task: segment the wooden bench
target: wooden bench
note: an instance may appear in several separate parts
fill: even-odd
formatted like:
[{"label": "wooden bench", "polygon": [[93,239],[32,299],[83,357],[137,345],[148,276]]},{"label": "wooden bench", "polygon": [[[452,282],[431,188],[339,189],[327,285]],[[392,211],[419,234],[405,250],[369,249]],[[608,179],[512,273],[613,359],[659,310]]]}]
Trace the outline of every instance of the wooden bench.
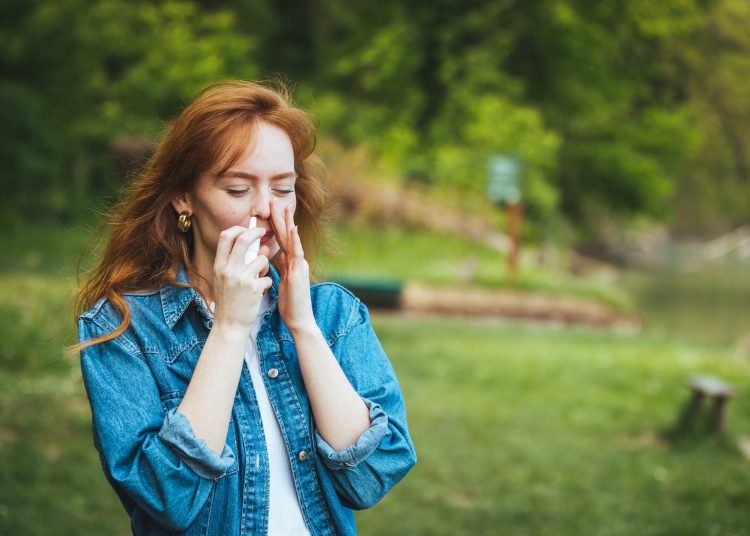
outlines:
[{"label": "wooden bench", "polygon": [[687,380],[686,385],[692,392],[691,397],[681,416],[679,425],[680,429],[684,429],[691,425],[701,408],[705,399],[714,399],[714,404],[710,424],[713,432],[720,435],[724,430],[726,425],[728,402],[735,394],[734,387],[714,377],[708,376],[692,376]]}]

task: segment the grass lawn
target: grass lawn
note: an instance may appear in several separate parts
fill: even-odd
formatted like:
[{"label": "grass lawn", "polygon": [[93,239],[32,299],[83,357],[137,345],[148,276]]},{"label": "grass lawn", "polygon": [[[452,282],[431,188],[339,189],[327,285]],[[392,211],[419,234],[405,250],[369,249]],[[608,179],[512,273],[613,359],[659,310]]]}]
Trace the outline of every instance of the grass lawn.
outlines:
[{"label": "grass lawn", "polygon": [[[672,424],[688,393],[681,384],[688,373],[703,371],[721,375],[747,393],[748,364],[717,349],[644,336],[630,337],[584,330],[553,330],[508,324],[466,323],[454,320],[420,320],[375,315],[376,328],[398,372],[407,401],[411,429],[420,461],[406,480],[373,510],[358,514],[363,535],[401,534],[742,534],[750,524],[750,475],[748,464],[733,447],[732,436],[750,432],[750,399],[741,396],[731,404],[728,439],[667,442],[661,435]],[[89,415],[76,364],[62,359],[59,346],[72,340],[72,321],[68,313],[71,279],[52,275],[7,273],[0,276],[0,360],[0,534],[128,534],[128,520],[105,481],[91,443]]]},{"label": "grass lawn", "polygon": [[[437,234],[427,231],[394,227],[340,226],[329,229],[335,250],[322,252],[316,265],[317,270],[322,276],[353,275],[358,277],[391,278],[430,284],[435,286],[465,284],[489,288],[510,288],[548,294],[573,296],[600,301],[624,312],[630,312],[632,305],[628,297],[609,281],[592,278],[578,278],[570,275],[556,262],[549,262],[547,266],[532,262],[533,252],[522,250],[530,255],[524,255],[517,279],[512,281],[507,278],[505,256],[486,246],[468,242],[458,236]],[[463,280],[466,265],[473,265],[473,274],[469,280]]]},{"label": "grass lawn", "polygon": [[363,535],[391,534],[396,527],[401,534],[613,534],[632,535],[655,534],[746,534],[750,521],[750,463],[737,452],[733,440],[737,434],[750,434],[750,398],[741,396],[731,404],[728,435],[719,441],[703,436],[669,441],[665,438],[688,394],[682,384],[687,375],[697,372],[714,373],[733,382],[744,393],[748,386],[749,363],[723,354],[719,350],[644,336],[631,337],[580,330],[551,330],[513,325],[469,324],[444,320],[412,321],[391,317],[377,321],[378,332],[398,371],[407,399],[407,408],[420,462],[406,480],[376,508],[359,516]]},{"label": "grass lawn", "polygon": [[[357,515],[363,535],[564,534],[675,534],[745,534],[750,526],[750,465],[733,446],[740,435],[750,434],[750,363],[727,353],[724,347],[694,344],[647,334],[629,336],[587,330],[551,329],[510,324],[374,315],[375,327],[401,379],[419,463],[381,504]],[[27,535],[68,534],[129,534],[129,520],[105,480],[91,441],[89,412],[76,362],[64,359],[60,349],[74,340],[71,312],[73,250],[82,244],[83,231],[59,235],[31,232],[24,238],[0,238],[0,441],[0,534]],[[735,384],[740,394],[731,404],[728,430],[724,438],[696,437],[670,441],[665,438],[688,394],[682,382],[694,372],[714,373]],[[440,261],[438,256],[424,261],[426,273],[440,274]],[[434,244],[439,240],[417,237],[411,251],[421,257],[419,240]],[[407,247],[394,248],[394,258],[408,260]],[[346,260],[352,268],[365,256],[352,253]],[[372,232],[372,241],[382,245],[393,239],[384,234],[378,241]]]}]

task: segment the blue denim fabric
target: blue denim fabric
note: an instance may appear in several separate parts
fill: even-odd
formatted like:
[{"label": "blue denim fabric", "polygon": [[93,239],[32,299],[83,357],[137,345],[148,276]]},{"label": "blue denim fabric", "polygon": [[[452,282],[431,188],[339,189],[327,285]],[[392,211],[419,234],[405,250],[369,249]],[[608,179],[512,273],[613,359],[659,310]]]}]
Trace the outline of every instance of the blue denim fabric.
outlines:
[{"label": "blue denim fabric", "polygon": [[[92,411],[94,441],[106,476],[131,517],[133,534],[242,535],[266,534],[269,492],[268,461],[260,415],[249,371],[243,366],[223,452],[219,456],[196,438],[186,417],[177,411],[213,322],[195,289],[168,285],[154,292],[125,294],[132,316],[130,327],[116,339],[84,349],[81,353],[82,372]],[[395,373],[372,329],[366,307],[345,289],[330,282],[312,286],[311,293],[316,322],[349,380],[369,408],[371,424],[354,445],[336,452],[317,432],[298,363],[294,342],[277,309],[278,275],[272,267],[271,307],[264,317],[256,342],[262,370],[278,369],[278,377],[262,377],[284,437],[305,522],[312,535],[356,535],[353,510],[367,508],[379,501],[416,463],[416,454],[408,433],[404,403]],[[79,318],[80,342],[114,331],[121,317],[107,300],[101,300]],[[188,282],[182,270],[177,281]]]}]

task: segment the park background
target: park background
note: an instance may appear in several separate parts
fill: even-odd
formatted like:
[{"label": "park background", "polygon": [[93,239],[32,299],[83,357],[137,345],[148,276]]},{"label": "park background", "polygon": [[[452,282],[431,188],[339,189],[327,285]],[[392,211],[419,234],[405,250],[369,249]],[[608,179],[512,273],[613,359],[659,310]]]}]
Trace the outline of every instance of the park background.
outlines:
[{"label": "park background", "polygon": [[[1,0],[0,13],[0,534],[128,534],[128,519],[104,478],[91,439],[89,411],[76,359],[63,354],[76,339],[72,303],[78,265],[89,267],[108,229],[98,227],[121,189],[137,173],[169,121],[208,83],[224,78],[261,79],[280,76],[295,88],[295,102],[315,112],[320,120],[319,152],[329,168],[330,240],[314,264],[322,278],[397,283],[404,291],[403,310],[374,313],[374,324],[401,380],[419,463],[382,503],[358,515],[361,534],[745,534],[750,526],[750,462],[743,453],[750,431],[750,275],[750,4],[745,0],[498,0],[494,1],[186,0]],[[674,428],[688,394],[683,383],[692,373],[717,375],[737,388],[724,434]],[[511,155],[521,163],[524,216],[519,273],[509,277],[506,209],[487,199],[488,160],[493,155]]]}]

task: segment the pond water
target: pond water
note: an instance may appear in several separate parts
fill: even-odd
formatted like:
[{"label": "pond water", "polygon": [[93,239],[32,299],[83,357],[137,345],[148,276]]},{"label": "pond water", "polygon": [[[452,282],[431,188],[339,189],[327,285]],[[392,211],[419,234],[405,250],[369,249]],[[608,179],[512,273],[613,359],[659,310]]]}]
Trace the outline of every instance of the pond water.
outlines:
[{"label": "pond water", "polygon": [[736,346],[743,337],[750,336],[750,266],[733,265],[686,271],[675,267],[669,270],[651,271],[624,271],[619,277],[621,285],[630,293],[643,320],[643,329],[696,342],[715,343]]}]

